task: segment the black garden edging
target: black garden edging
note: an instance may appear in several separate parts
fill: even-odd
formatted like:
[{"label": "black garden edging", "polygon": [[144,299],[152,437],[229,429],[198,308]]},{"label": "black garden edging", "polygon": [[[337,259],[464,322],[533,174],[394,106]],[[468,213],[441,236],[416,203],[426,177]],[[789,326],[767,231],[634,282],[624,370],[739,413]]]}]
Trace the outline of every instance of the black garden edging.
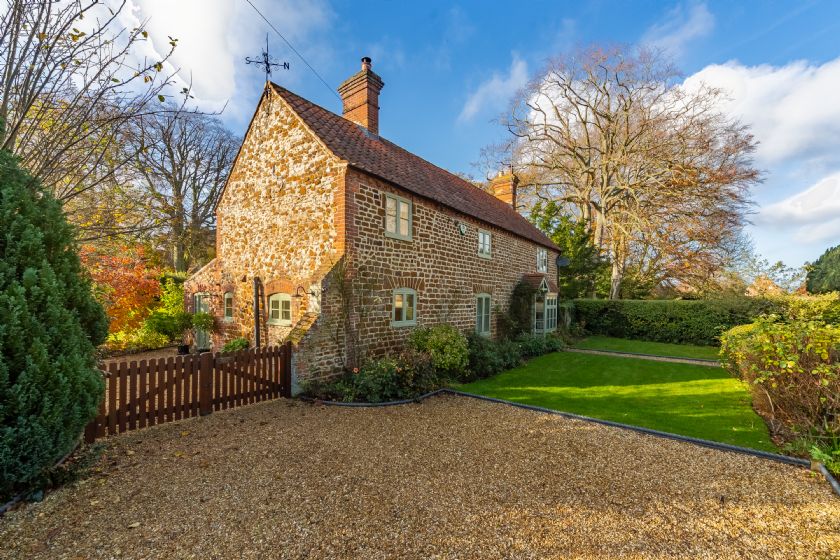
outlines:
[{"label": "black garden edging", "polygon": [[388,406],[393,406],[418,403],[430,397],[443,394],[448,394],[511,406],[528,410],[556,415],[568,418],[637,432],[656,437],[684,442],[717,450],[743,454],[800,467],[813,468],[822,474],[837,496],[840,497],[840,484],[822,463],[813,463],[808,460],[697,438],[631,425],[530,405],[470,393],[447,388],[444,388],[420,395],[416,398],[378,403],[351,403],[321,400],[302,396],[302,400],[316,404],[344,407],[369,408]]}]

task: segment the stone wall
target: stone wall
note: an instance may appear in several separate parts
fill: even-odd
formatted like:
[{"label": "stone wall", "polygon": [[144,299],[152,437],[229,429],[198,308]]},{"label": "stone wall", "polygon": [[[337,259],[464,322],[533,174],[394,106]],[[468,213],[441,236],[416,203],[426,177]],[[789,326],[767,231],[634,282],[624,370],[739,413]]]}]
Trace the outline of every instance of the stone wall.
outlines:
[{"label": "stone wall", "polygon": [[[187,300],[191,305],[191,295],[199,291],[210,292],[212,313],[219,319],[221,330],[214,337],[214,347],[218,348],[230,339],[243,336],[253,341],[253,278],[258,276],[263,286],[261,329],[263,343],[276,344],[286,338],[301,319],[306,318],[309,325],[317,314],[324,277],[343,254],[344,181],[345,164],[329,152],[275,93],[269,92],[260,102],[217,209],[216,265],[190,278],[185,285]],[[267,297],[277,292],[295,295],[299,286],[317,295],[292,298],[292,327],[267,324]],[[234,318],[229,321],[222,320],[224,292],[233,292]],[[306,333],[298,332],[299,339]]]},{"label": "stone wall", "polygon": [[[536,272],[537,244],[467,216],[456,213],[442,205],[417,197],[351,168],[347,171],[348,256],[352,259],[359,286],[364,286],[371,309],[366,310],[360,337],[368,355],[375,356],[399,350],[413,327],[391,327],[392,289],[403,287],[415,289],[417,293],[417,325],[431,325],[444,322],[453,324],[466,333],[475,330],[475,294],[490,293],[493,307],[491,322],[492,335],[497,336],[499,313],[507,310],[511,293],[523,274]],[[413,202],[412,240],[407,241],[384,236],[385,192],[395,194]],[[488,259],[478,255],[478,229],[492,232],[492,256]],[[549,250],[547,277],[556,278],[556,252]],[[462,234],[459,224],[464,224],[466,231]]]}]

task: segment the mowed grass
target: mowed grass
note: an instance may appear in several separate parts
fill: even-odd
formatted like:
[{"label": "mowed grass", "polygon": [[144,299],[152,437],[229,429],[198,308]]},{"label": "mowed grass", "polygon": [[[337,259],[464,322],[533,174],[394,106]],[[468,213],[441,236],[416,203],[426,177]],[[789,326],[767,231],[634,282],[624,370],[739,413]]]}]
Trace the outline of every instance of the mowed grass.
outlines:
[{"label": "mowed grass", "polygon": [[718,353],[719,349],[715,347],[665,343],[623,339],[604,336],[590,336],[575,343],[574,347],[576,348],[645,354],[660,356],[680,357],[702,359],[717,360],[719,357]]},{"label": "mowed grass", "polygon": [[524,365],[490,378],[463,385],[459,389],[469,392],[512,401],[689,436],[768,451],[778,451],[770,439],[766,425],[752,408],[750,395],[745,385],[720,368],[618,357],[560,352],[536,358]]}]

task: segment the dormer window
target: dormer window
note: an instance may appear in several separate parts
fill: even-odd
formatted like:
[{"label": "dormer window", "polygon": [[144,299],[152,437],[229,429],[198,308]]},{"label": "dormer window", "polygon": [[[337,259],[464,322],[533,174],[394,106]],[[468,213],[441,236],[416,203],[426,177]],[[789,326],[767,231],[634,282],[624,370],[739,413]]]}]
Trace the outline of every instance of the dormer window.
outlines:
[{"label": "dormer window", "polygon": [[411,240],[412,236],[412,205],[411,201],[393,195],[385,194],[385,235],[389,237],[405,240]]}]

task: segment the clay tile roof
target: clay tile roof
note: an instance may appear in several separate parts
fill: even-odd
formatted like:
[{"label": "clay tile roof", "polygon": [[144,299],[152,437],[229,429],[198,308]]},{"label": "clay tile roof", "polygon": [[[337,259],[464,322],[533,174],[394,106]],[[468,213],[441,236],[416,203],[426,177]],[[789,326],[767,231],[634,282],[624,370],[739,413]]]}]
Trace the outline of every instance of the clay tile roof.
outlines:
[{"label": "clay tile roof", "polygon": [[362,127],[303,98],[272,82],[272,87],[291,107],[305,123],[336,156],[347,161],[349,165],[373,175],[422,197],[438,202],[450,208],[554,250],[559,250],[553,242],[509,205],[451,173],[430,163],[385,139],[370,133]]},{"label": "clay tile roof", "polygon": [[549,293],[557,293],[558,289],[556,284],[552,279],[548,278],[546,274],[542,273],[525,273],[522,278],[521,281],[536,290],[538,290],[543,280],[545,280],[548,288]]}]

